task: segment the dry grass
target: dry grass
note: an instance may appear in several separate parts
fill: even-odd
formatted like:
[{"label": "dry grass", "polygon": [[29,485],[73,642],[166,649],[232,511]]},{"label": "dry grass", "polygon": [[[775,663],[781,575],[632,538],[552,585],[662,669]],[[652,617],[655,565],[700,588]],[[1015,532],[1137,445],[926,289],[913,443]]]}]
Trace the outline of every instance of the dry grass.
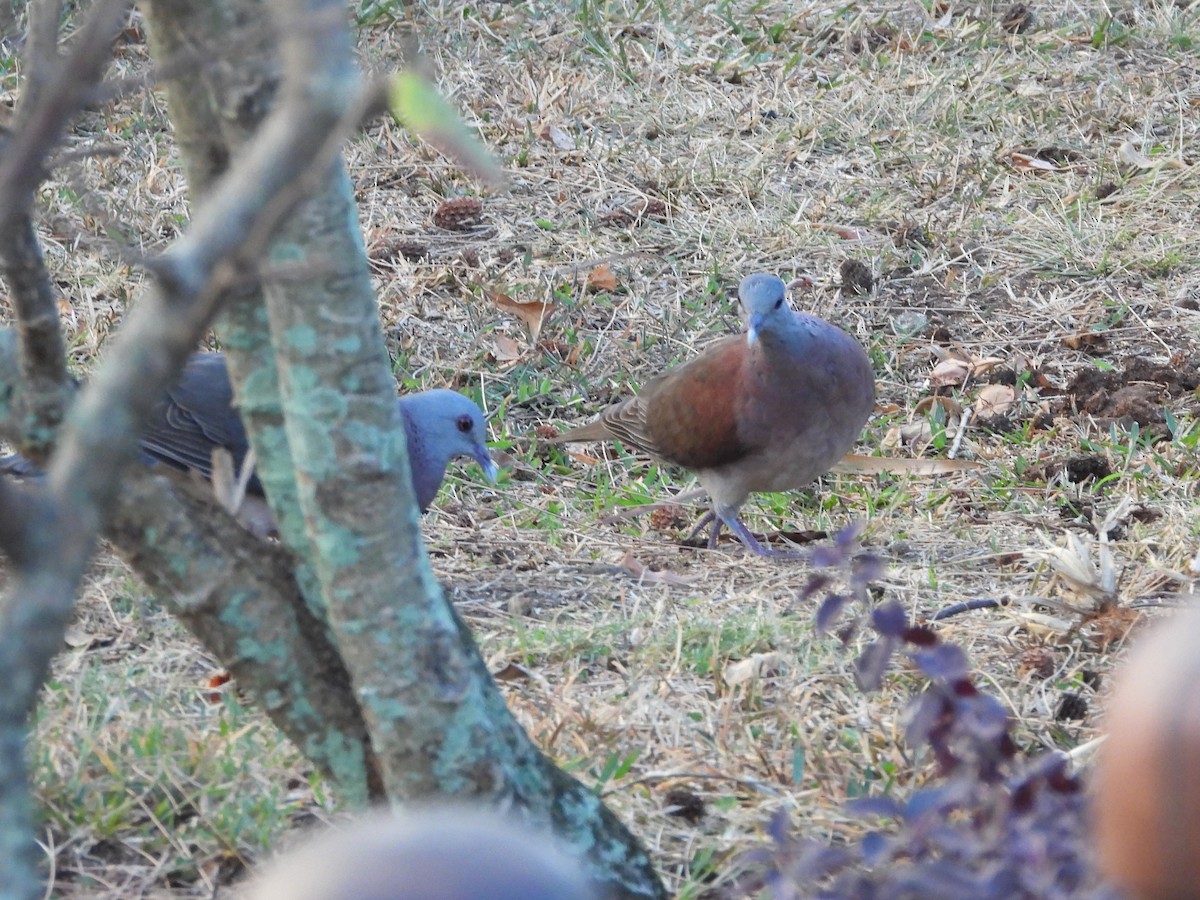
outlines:
[{"label": "dry grass", "polygon": [[[580,420],[736,323],[723,294],[752,269],[813,279],[798,303],[856,333],[875,358],[881,403],[859,450],[898,456],[958,454],[982,462],[980,470],[927,480],[887,474],[828,476],[815,491],[760,499],[746,508],[757,529],[836,528],[866,517],[866,543],[890,562],[883,590],[920,618],[963,598],[1013,598],[1013,606],[950,618],[942,632],[963,646],[1017,718],[1025,746],[1072,748],[1098,735],[1098,706],[1117,653],[1106,641],[1129,622],[1110,619],[1064,634],[1079,617],[1027,601],[1091,602],[1052,568],[1045,552],[1073,533],[1090,542],[1113,509],[1121,512],[1109,542],[1123,605],[1190,594],[1197,535],[1195,382],[1152,389],[1141,374],[1108,385],[1087,413],[1064,391],[1082,371],[1121,371],[1135,358],[1195,376],[1200,352],[1200,239],[1193,224],[1200,178],[1200,82],[1194,70],[1200,3],[1039,3],[1033,30],[1014,36],[1000,25],[1009,4],[953,3],[931,12],[910,0],[866,4],[541,2],[518,4],[421,3],[373,10],[363,31],[363,57],[375,68],[396,67],[408,36],[417,35],[439,85],[512,173],[510,190],[483,196],[482,225],[461,233],[430,224],[440,201],[476,193],[468,178],[392,124],[374,124],[349,152],[388,337],[407,387],[453,384],[481,397],[513,465],[498,490],[486,490],[471,470],[448,486],[425,526],[436,570],[472,623],[494,672],[515,663],[504,689],[535,740],[604,796],[650,845],[673,889],[690,897],[731,852],[752,845],[768,812],[784,803],[814,836],[854,832],[839,806],[848,794],[902,788],[924,773],[898,739],[913,676],[897,672],[880,696],[862,697],[837,642],[813,638],[810,610],[795,603],[804,567],[684,548],[641,518],[610,523],[607,513],[687,485],[684,477],[616,452],[593,463],[534,446],[536,425]],[[207,698],[206,679],[216,668],[113,562],[102,561],[80,610],[80,631],[47,690],[33,754],[62,896],[207,896],[299,821],[337,805],[253,710]],[[184,193],[158,96],[133,95],[82,125],[76,141],[116,144],[122,155],[83,162],[48,191],[47,250],[63,290],[76,358],[85,364],[137,288],[137,271],[113,260],[113,238],[151,250],[181,227]],[[938,390],[974,413],[959,440],[960,416],[917,411],[945,352],[999,361],[967,382]],[[484,292],[555,304],[537,337]],[[639,583],[619,563],[630,550],[640,562],[695,579],[688,587]],[[989,380],[1019,387],[1004,415],[981,419],[975,396]],[[757,654],[775,654],[765,676],[731,685],[726,666]],[[877,283],[867,296],[840,290],[846,259],[868,265]],[[698,822],[670,814],[684,791],[706,804]],[[1088,701],[1082,720],[1058,719],[1068,692]],[[1067,461],[1086,457],[1101,477],[1072,482]],[[616,286],[589,292],[588,273],[609,266]],[[120,53],[126,75],[145,65],[136,42]],[[1036,649],[1048,650],[1049,677],[1025,671]]]}]

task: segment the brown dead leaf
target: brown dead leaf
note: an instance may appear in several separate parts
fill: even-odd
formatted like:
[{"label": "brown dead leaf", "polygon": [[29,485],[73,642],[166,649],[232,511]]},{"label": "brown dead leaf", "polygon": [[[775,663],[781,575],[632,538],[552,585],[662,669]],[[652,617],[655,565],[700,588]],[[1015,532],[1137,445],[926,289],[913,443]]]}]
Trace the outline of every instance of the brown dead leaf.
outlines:
[{"label": "brown dead leaf", "polygon": [[1065,171],[1084,161],[1084,156],[1076,150],[1060,147],[1042,147],[1040,148],[1024,148],[1012,152],[1009,157],[1012,165],[1020,171],[1033,171],[1048,172]]},{"label": "brown dead leaf", "polygon": [[602,263],[589,272],[586,285],[588,293],[614,292],[617,288],[617,277],[608,263]]},{"label": "brown dead leaf", "polygon": [[1002,384],[990,384],[981,389],[976,398],[976,411],[980,417],[992,417],[1004,415],[1012,408],[1016,401],[1017,393],[1013,386]]},{"label": "brown dead leaf", "polygon": [[521,345],[507,336],[499,334],[494,336],[494,344],[490,355],[495,362],[503,363],[516,361],[524,357],[525,352]]},{"label": "brown dead leaf", "polygon": [[[932,441],[932,426],[926,418],[917,421],[889,428],[881,441],[881,448],[887,450],[896,449],[902,447],[923,447]],[[838,467],[843,463],[839,462]]]},{"label": "brown dead leaf", "polygon": [[634,557],[631,551],[627,551],[619,565],[629,571],[641,584],[662,584],[676,586],[689,586],[697,581],[696,576],[685,576],[665,570],[656,571],[649,569],[642,563]]},{"label": "brown dead leaf", "polygon": [[556,306],[553,302],[536,300],[520,301],[500,291],[485,290],[484,293],[498,309],[514,316],[524,325],[533,341],[537,340],[544,322],[552,313]]},{"label": "brown dead leaf", "polygon": [[599,457],[580,451],[568,449],[567,454],[569,458],[584,465],[597,465],[602,461]]},{"label": "brown dead leaf", "polygon": [[962,411],[961,405],[954,397],[938,395],[940,396],[928,396],[921,399],[913,408],[913,416],[924,415],[936,406],[941,408],[946,414],[948,418],[961,415]]},{"label": "brown dead leaf", "polygon": [[1062,343],[1068,348],[1074,350],[1087,350],[1093,352],[1106,351],[1109,347],[1109,339],[1103,332],[1082,332],[1062,337]]},{"label": "brown dead leaf", "polygon": [[1002,365],[1005,361],[1004,359],[995,357],[988,357],[984,358],[971,358],[971,374],[974,376],[985,374]]},{"label": "brown dead leaf", "polygon": [[576,142],[567,132],[557,125],[548,123],[543,125],[538,134],[539,137],[551,143],[560,150],[567,151],[572,151],[576,150]]},{"label": "brown dead leaf", "polygon": [[968,361],[954,357],[949,357],[938,362],[931,373],[930,382],[935,387],[962,385],[971,373],[971,366]]},{"label": "brown dead leaf", "polygon": [[512,662],[508,662],[502,669],[492,674],[493,680],[508,682],[527,680],[532,678],[530,671],[524,667]]}]

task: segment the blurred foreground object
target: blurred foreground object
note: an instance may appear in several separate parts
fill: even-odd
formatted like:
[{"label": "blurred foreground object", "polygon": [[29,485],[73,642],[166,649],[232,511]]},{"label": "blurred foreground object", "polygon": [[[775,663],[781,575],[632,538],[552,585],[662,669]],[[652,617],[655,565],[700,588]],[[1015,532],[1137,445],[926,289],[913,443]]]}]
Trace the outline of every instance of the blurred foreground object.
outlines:
[{"label": "blurred foreground object", "polygon": [[1095,813],[1099,860],[1111,878],[1121,887],[1142,900],[1187,900],[1200,897],[1200,653],[1196,644],[1200,633],[1200,610],[1189,610],[1161,624],[1136,646],[1119,676],[1106,718],[1108,740],[1101,749],[1095,777]]},{"label": "blurred foreground object", "polygon": [[461,806],[406,811],[391,815],[371,815],[344,828],[332,829],[275,859],[245,896],[247,900],[601,900],[577,863],[558,849],[552,834],[534,831],[493,811]]}]

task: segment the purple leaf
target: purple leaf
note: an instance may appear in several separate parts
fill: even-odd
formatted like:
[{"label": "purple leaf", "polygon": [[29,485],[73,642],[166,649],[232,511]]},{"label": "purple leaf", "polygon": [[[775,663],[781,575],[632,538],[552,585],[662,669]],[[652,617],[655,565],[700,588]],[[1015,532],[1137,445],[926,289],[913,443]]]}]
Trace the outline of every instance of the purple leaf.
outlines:
[{"label": "purple leaf", "polygon": [[846,555],[838,546],[820,545],[811,549],[809,561],[814,567],[823,568],[835,568],[844,565],[846,561]]},{"label": "purple leaf", "polygon": [[845,808],[850,814],[861,817],[874,816],[886,818],[901,818],[901,809],[895,799],[889,796],[876,795],[856,798],[847,801]]},{"label": "purple leaf", "polygon": [[966,678],[969,673],[969,665],[965,652],[955,644],[939,643],[933,647],[914,652],[912,658],[920,670],[929,678],[942,681],[951,682]]},{"label": "purple leaf", "polygon": [[818,635],[825,635],[836,622],[843,610],[848,599],[846,596],[838,594],[830,594],[822,603],[818,610],[815,623],[815,630]]},{"label": "purple leaf", "polygon": [[986,694],[980,694],[975,697],[959,702],[960,719],[965,729],[974,736],[985,741],[994,741],[1007,732],[1009,724],[1007,709],[998,699]]},{"label": "purple leaf", "polygon": [[858,539],[865,529],[866,525],[865,520],[857,520],[839,531],[835,536],[835,544],[841,549],[848,551],[852,549],[857,544]]},{"label": "purple leaf", "polygon": [[913,748],[921,747],[927,742],[934,727],[949,708],[944,698],[935,692],[930,691],[923,694],[911,703],[908,709],[908,720],[905,730],[904,738],[906,743]]},{"label": "purple leaf", "polygon": [[830,581],[829,577],[823,574],[815,574],[810,578],[805,586],[800,592],[797,598],[798,602],[805,602],[816,593],[824,588]]},{"label": "purple leaf", "polygon": [[864,835],[860,842],[860,847],[864,861],[869,866],[876,866],[883,860],[890,847],[890,841],[881,833],[872,831]]},{"label": "purple leaf", "polygon": [[864,584],[880,579],[886,570],[886,565],[882,558],[872,553],[862,553],[852,559],[852,580],[857,584]]},{"label": "purple leaf", "polygon": [[777,845],[784,846],[789,843],[791,826],[790,819],[786,810],[780,807],[771,817],[766,830]]},{"label": "purple leaf", "polygon": [[902,606],[893,599],[877,606],[872,612],[872,626],[882,635],[892,638],[898,638],[902,636],[908,625],[907,616]]},{"label": "purple leaf", "polygon": [[866,692],[878,690],[882,683],[883,676],[894,647],[894,641],[885,637],[870,643],[855,662],[855,679],[860,689]]}]

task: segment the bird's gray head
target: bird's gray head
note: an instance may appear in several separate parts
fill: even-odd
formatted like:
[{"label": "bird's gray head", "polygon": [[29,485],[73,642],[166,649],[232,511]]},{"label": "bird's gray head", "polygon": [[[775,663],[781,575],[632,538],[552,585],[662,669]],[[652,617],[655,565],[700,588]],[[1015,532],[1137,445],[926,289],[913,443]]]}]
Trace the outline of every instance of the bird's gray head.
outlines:
[{"label": "bird's gray head", "polygon": [[789,316],[791,311],[786,302],[786,285],[779,277],[768,273],[754,273],[743,278],[738,289],[738,297],[742,320],[747,324],[747,341],[752,345],[757,341],[759,333],[772,322],[773,318],[780,315]]},{"label": "bird's gray head", "polygon": [[[498,469],[486,446],[486,424],[480,408],[470,399],[454,391],[443,389],[435,389],[401,397],[400,402],[410,428],[410,456],[416,451],[421,453],[436,472],[438,484],[447,463],[455,457],[470,457],[478,462],[490,482],[496,480]],[[412,443],[419,443],[419,448],[411,447]]]}]

